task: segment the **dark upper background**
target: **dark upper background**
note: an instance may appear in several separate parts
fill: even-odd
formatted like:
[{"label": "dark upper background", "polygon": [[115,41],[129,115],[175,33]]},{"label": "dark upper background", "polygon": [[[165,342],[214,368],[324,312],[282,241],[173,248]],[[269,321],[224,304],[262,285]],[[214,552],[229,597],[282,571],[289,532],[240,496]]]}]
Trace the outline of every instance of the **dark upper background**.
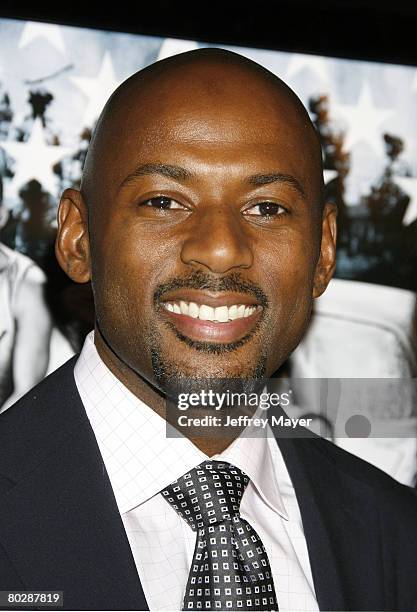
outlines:
[{"label": "dark upper background", "polygon": [[417,0],[393,0],[389,4],[379,0],[278,0],[273,1],[259,0],[248,3],[223,0],[187,2],[151,0],[147,3],[143,1],[102,4],[68,2],[61,0],[39,3],[16,0],[4,0],[0,8],[0,17],[18,18],[150,35],[177,37],[216,43],[312,53],[332,56],[410,64],[417,64]]}]

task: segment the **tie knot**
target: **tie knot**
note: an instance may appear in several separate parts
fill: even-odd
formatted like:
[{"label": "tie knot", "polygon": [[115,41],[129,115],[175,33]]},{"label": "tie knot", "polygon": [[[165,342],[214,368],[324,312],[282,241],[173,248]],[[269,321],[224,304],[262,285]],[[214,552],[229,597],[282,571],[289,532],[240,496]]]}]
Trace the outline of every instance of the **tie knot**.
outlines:
[{"label": "tie knot", "polygon": [[195,530],[207,525],[218,523],[238,515],[242,496],[249,481],[249,477],[241,470],[232,464],[215,460],[206,460],[172,483],[161,492],[164,497],[172,506],[191,526]]}]

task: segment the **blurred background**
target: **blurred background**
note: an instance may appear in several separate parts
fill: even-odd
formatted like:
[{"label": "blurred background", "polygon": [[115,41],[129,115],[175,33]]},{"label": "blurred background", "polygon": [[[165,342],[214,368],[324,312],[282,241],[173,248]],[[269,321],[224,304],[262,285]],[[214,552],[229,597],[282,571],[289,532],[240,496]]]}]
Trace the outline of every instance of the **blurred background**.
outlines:
[{"label": "blurred background", "polygon": [[215,46],[231,49],[260,63],[288,83],[303,101],[321,137],[327,198],[337,204],[339,224],[337,267],[334,281],[318,301],[308,333],[285,367],[295,393],[294,415],[314,414],[317,431],[407,483],[415,486],[417,469],[416,327],[417,243],[417,49],[414,43],[417,26],[417,6],[411,2],[335,1],[314,3],[297,0],[282,2],[257,2],[255,6],[213,3],[206,7],[160,2],[134,8],[121,3],[99,14],[92,8],[46,4],[39,8],[20,2],[0,8],[0,412],[5,410],[41,379],[81,349],[85,334],[94,327],[94,307],[90,285],[74,285],[59,268],[54,255],[57,204],[63,188],[80,185],[83,163],[96,120],[112,91],[134,72],[162,58],[200,47]]}]

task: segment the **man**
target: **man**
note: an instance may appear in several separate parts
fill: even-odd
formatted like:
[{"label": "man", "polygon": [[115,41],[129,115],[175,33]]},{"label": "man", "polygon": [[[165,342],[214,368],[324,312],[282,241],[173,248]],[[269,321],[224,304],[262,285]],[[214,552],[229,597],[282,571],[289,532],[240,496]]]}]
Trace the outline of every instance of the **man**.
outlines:
[{"label": "man", "polygon": [[[43,294],[45,282],[45,276],[39,267],[28,257],[9,248],[0,241],[0,412],[3,412],[44,377],[48,366],[52,325],[52,319]],[[0,229],[7,220],[7,213],[0,202]]]},{"label": "man", "polygon": [[165,396],[174,387],[193,388],[193,379],[258,381],[272,376],[299,342],[309,321],[313,300],[325,290],[335,267],[336,210],[322,201],[321,150],[307,113],[294,93],[272,74],[251,61],[225,50],[201,49],[163,60],[132,76],[119,87],[105,106],[90,144],[80,191],[68,188],[61,197],[56,254],[61,266],[76,283],[92,281],[97,321],[81,352],[5,413],[0,423],[1,464],[0,539],[1,590],[63,590],[66,609],[102,609],[409,610],[417,598],[417,503],[411,490],[319,437],[264,436],[218,435],[214,425],[206,436],[166,436]]}]

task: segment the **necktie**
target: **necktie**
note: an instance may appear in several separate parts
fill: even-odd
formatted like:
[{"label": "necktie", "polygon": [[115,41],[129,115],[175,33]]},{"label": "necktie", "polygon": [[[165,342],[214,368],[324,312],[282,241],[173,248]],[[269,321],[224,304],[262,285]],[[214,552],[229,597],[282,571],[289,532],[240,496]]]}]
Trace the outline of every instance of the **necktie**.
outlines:
[{"label": "necktie", "polygon": [[164,497],[197,534],[195,549],[184,597],[182,610],[278,610],[278,606],[268,557],[261,539],[253,527],[239,515],[241,498],[250,479],[242,470],[229,463],[208,459],[172,483],[161,492]]}]

